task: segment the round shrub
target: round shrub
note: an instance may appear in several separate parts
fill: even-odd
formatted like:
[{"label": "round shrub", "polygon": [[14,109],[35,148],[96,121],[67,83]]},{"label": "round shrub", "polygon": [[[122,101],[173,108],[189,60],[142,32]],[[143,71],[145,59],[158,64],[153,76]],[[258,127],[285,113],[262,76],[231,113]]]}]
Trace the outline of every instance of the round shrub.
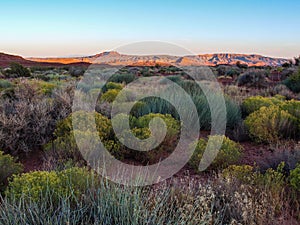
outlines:
[{"label": "round shrub", "polygon": [[258,142],[275,143],[283,138],[290,137],[294,136],[297,131],[296,119],[286,111],[277,106],[263,107],[249,115],[245,120],[245,124],[248,130],[251,137]]},{"label": "round shrub", "polygon": [[126,83],[126,84],[130,83],[135,80],[135,75],[133,74],[115,74],[109,78],[110,83],[111,82],[120,83]]},{"label": "round shrub", "polygon": [[284,110],[285,110],[293,116],[297,118],[299,121],[300,117],[300,101],[297,101],[293,99],[289,101],[285,101],[280,107]]},{"label": "round shrub", "polygon": [[[113,146],[110,140],[113,141],[114,137],[111,122],[108,118],[98,113],[90,113],[82,111],[77,111],[65,119],[59,122],[54,132],[55,139],[51,142],[44,146],[45,150],[49,152],[54,151],[55,155],[59,161],[64,161],[70,159],[76,161],[82,161],[82,156],[78,149],[76,141],[80,141],[82,145],[86,144],[88,149],[89,144],[89,140],[96,138],[100,138],[104,145],[108,144],[109,148]],[[97,132],[91,132],[92,128],[95,124],[90,121],[95,121]],[[79,129],[73,130],[72,119],[77,125]],[[81,139],[75,141],[74,133],[73,132],[77,133]]]},{"label": "round shrub", "polygon": [[250,70],[244,73],[239,76],[237,82],[238,86],[255,87],[257,88],[266,87],[266,71],[262,70],[254,69],[252,70]]},{"label": "round shrub", "polygon": [[291,186],[296,190],[300,192],[300,164],[298,164],[296,168],[290,172],[290,174],[289,178]]},{"label": "round shrub", "polygon": [[57,172],[55,171],[36,171],[19,175],[14,176],[13,180],[10,182],[5,194],[9,197],[13,197],[17,199],[23,197],[23,199],[32,201],[36,202],[45,201],[49,201],[49,199],[52,203],[56,203],[62,198],[78,198],[88,190],[88,188],[93,187],[95,184],[94,174],[91,172],[84,168],[73,167],[69,169]]},{"label": "round shrub", "polygon": [[[239,159],[242,153],[243,149],[243,148],[240,144],[235,142],[224,136],[218,135],[214,135],[216,136],[211,136],[209,137],[213,144],[214,143],[218,143],[223,138],[223,142],[220,149],[219,150],[218,154],[209,167],[209,169],[223,169],[230,165],[235,164]],[[207,144],[208,142],[205,138],[201,138],[196,144],[195,152],[189,162],[190,166],[197,170],[200,162],[206,149]]]},{"label": "round shrub", "polygon": [[[111,82],[109,82],[103,87],[107,90],[114,89],[121,90],[123,87],[123,85],[119,83]],[[105,90],[104,91],[105,93]]]},{"label": "round shrub", "polygon": [[138,118],[135,118],[137,119],[132,118],[132,125],[137,127],[140,128],[144,128],[149,126],[149,123],[153,118],[158,117],[164,120],[166,124],[168,130],[176,132],[180,129],[180,125],[178,121],[173,118],[170,114],[165,114],[167,115],[156,113],[151,113]]},{"label": "round shrub", "polygon": [[[226,95],[225,97],[219,94],[213,93],[209,94],[212,95],[214,99],[214,104],[215,109],[218,113],[219,114],[223,113],[222,104],[223,97],[225,101],[226,111],[226,127],[231,129],[233,128],[241,122],[241,111],[239,106],[233,101],[228,97]],[[202,130],[209,130],[211,129],[211,125],[212,123],[210,106],[208,102],[207,98],[204,94],[199,96],[194,96],[193,98],[193,102],[194,102],[198,112],[200,125]],[[220,102],[220,104],[217,103]]]},{"label": "round shrub", "polygon": [[258,110],[262,107],[264,106],[267,107],[274,105],[278,105],[282,103],[282,101],[277,98],[273,97],[274,98],[268,98],[260,96],[253,96],[253,97],[246,98],[242,104],[242,110],[245,115],[248,115]]},{"label": "round shrub", "polygon": [[23,168],[22,164],[18,163],[16,163],[13,157],[7,154],[5,156],[4,154],[1,150],[0,153],[0,193],[2,192],[7,184],[8,178],[9,178],[13,175],[22,172]]},{"label": "round shrub", "polygon": [[0,89],[3,89],[10,88],[14,85],[9,81],[4,79],[0,79]]},{"label": "round shrub", "polygon": [[300,91],[300,70],[298,71],[289,77],[285,80],[284,79],[283,84],[285,84],[289,89],[295,93],[299,93]]},{"label": "round shrub", "polygon": [[230,166],[223,170],[222,172],[222,176],[226,179],[236,179],[243,183],[245,183],[249,184],[252,182],[253,182],[255,174],[254,172],[254,168],[252,166],[246,165],[230,165]]},{"label": "round shrub", "polygon": [[109,90],[103,94],[101,96],[101,101],[103,102],[105,101],[110,103],[114,101],[118,95],[120,91],[120,90],[115,89],[111,89]]}]

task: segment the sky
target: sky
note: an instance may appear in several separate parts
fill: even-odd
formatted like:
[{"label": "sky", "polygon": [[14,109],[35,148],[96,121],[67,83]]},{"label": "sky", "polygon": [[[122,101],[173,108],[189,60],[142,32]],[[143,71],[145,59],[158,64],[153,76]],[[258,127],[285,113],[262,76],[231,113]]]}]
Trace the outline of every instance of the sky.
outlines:
[{"label": "sky", "polygon": [[[55,0],[49,1],[25,0],[14,0],[6,1],[0,0],[0,52],[15,54],[27,57],[45,57],[90,55],[106,51],[119,49],[131,43],[149,41],[165,42],[170,43],[195,54],[214,53],[243,53],[260,54],[268,56],[291,58],[300,54],[300,0],[283,1],[275,0],[216,0],[212,1],[190,0],[182,1],[172,0],[155,0],[149,1],[143,0],[119,1],[115,0],[97,1]],[[136,53],[148,54],[147,48],[134,49]],[[165,53],[161,49],[153,47],[154,53],[161,54]]]}]

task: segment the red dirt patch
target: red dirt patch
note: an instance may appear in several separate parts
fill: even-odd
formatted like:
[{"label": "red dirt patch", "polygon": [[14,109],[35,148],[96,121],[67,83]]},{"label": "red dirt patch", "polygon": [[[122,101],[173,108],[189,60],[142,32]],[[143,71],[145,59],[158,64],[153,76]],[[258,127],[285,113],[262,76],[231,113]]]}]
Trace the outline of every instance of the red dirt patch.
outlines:
[{"label": "red dirt patch", "polygon": [[33,151],[20,156],[19,159],[19,161],[23,164],[24,168],[24,172],[27,172],[40,170],[42,169],[43,159],[43,152],[40,150],[36,150],[38,151]]}]

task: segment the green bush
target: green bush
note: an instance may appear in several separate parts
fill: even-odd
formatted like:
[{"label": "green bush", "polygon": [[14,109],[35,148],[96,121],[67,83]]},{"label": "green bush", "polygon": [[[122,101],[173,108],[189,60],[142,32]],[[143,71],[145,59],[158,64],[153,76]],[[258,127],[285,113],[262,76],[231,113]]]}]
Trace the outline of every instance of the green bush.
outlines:
[{"label": "green bush", "polygon": [[162,119],[163,119],[166,124],[167,128],[168,129],[170,133],[175,133],[179,131],[180,127],[180,123],[176,120],[169,114],[164,115],[162,114],[155,113],[151,113],[146,115],[145,115],[136,119],[133,118],[132,121],[131,125],[140,128],[144,128],[149,126],[149,123],[153,118],[158,117]]},{"label": "green bush", "polygon": [[[142,100],[137,104],[133,108],[131,112],[133,116],[139,117],[151,113],[170,114],[175,119],[179,120],[180,118],[174,106],[169,102],[159,98],[153,97],[149,97]],[[192,97],[192,99],[196,107],[199,116],[199,120],[200,124],[202,130],[211,130],[211,113],[209,105],[207,99],[205,95],[201,94],[202,95],[196,95]],[[227,128],[234,128],[241,120],[241,114],[240,107],[228,97],[225,96],[225,101],[227,117]],[[212,98],[216,99],[213,101],[217,102],[222,100],[223,96],[218,94],[212,93]],[[187,102],[182,101],[181,104],[182,109],[187,110],[189,109],[189,106],[184,104]],[[216,111],[220,113],[223,113],[222,109]],[[222,104],[217,104],[213,107],[218,107]]]},{"label": "green bush", "polygon": [[198,82],[196,82],[192,80],[184,80],[178,84],[189,94],[187,95],[194,96],[198,96],[203,94],[203,92],[201,88],[197,83]]},{"label": "green bush", "polygon": [[13,75],[14,74],[18,76],[16,77],[30,77],[31,75],[29,69],[25,67],[20,64],[16,63],[12,63],[10,66],[11,69],[9,73]]},{"label": "green bush", "polygon": [[292,137],[296,134],[298,129],[297,127],[296,118],[291,115],[286,111],[277,106],[263,107],[258,110],[250,114],[245,120],[245,124],[248,130],[251,137],[258,142],[275,143],[281,139],[288,137]]},{"label": "green bush", "polygon": [[[163,120],[166,125],[167,130],[166,135],[160,144],[155,148],[150,151],[144,152],[140,152],[133,150],[129,149],[125,147],[124,151],[125,153],[123,157],[137,160],[139,162],[147,164],[149,163],[156,162],[161,158],[172,152],[176,146],[177,141],[180,133],[180,123],[176,120],[170,115],[154,114],[152,113],[138,118],[134,117],[130,117],[130,123],[131,131],[127,130],[124,130],[123,137],[132,132],[134,136],[141,140],[149,138],[151,136],[151,132],[149,128],[149,124],[151,120],[157,117]],[[136,144],[140,144],[139,146],[135,146],[139,149],[149,148],[149,146],[145,146],[149,143],[133,143]],[[131,141],[128,138],[127,141]]]},{"label": "green bush", "polygon": [[147,97],[136,103],[133,107],[131,111],[131,115],[136,116],[134,117],[139,117],[152,113],[167,114],[171,114],[174,118],[178,119],[179,117],[175,109],[172,105],[172,104],[165,100],[160,98],[154,97]]},{"label": "green bush", "polygon": [[[108,149],[114,150],[118,143],[111,143],[114,139],[113,131],[112,127],[111,122],[108,118],[98,113],[89,113],[81,111],[77,111],[62,121],[58,122],[57,126],[54,132],[55,139],[44,146],[45,150],[50,152],[54,151],[56,156],[59,161],[65,161],[71,159],[75,161],[82,161],[82,155],[79,151],[74,136],[74,131],[81,138],[80,143],[89,146],[90,142],[88,141],[98,137],[104,143],[105,147],[107,142]],[[93,121],[95,121],[97,133],[91,131],[93,127]],[[79,126],[77,130],[73,130],[72,121]]]},{"label": "green bush", "polygon": [[111,89],[109,90],[103,94],[101,96],[101,101],[103,101],[110,102],[110,103],[114,101],[118,95],[120,91],[120,90],[115,89]]},{"label": "green bush", "polygon": [[22,164],[18,163],[16,163],[13,157],[7,154],[5,156],[4,154],[1,150],[0,153],[0,193],[2,192],[7,184],[8,178],[9,178],[13,175],[22,172],[23,167]]},{"label": "green bush", "polygon": [[267,107],[275,105],[278,105],[282,103],[282,101],[277,98],[273,97],[272,98],[268,98],[260,96],[254,96],[247,98],[242,104],[242,108],[243,114],[247,115],[246,116],[258,110],[262,107],[264,106]]},{"label": "green bush", "polygon": [[239,76],[237,82],[238,86],[254,87],[257,88],[266,87],[266,76],[267,74],[265,70],[253,69],[248,71],[247,71]]},{"label": "green bush", "polygon": [[0,89],[3,89],[10,88],[14,85],[9,81],[4,79],[0,79]]},{"label": "green bush", "polygon": [[107,90],[114,89],[120,90],[123,89],[123,85],[119,83],[112,82],[108,82],[103,88],[103,92],[106,92]]},{"label": "green bush", "polygon": [[284,79],[283,84],[285,84],[289,89],[295,93],[299,93],[300,91],[300,70],[298,70],[298,71],[289,77],[285,80]]},{"label": "green bush", "polygon": [[170,76],[167,76],[166,79],[168,79],[173,82],[179,84],[181,81],[182,83],[182,76],[178,75],[174,75]]},{"label": "green bush", "polygon": [[[232,165],[222,171],[222,176],[226,179],[235,180],[240,182],[243,184],[249,185],[262,188],[266,190],[271,193],[273,197],[279,199],[282,193],[285,183],[285,177],[283,171],[284,166],[285,168],[285,163],[280,163],[276,169],[269,168],[265,173],[261,173],[251,166],[247,165]],[[280,207],[280,205],[277,206]]]},{"label": "green bush", "polygon": [[[240,107],[228,97],[226,95],[225,97],[219,94],[211,93],[211,94],[210,98],[214,98],[214,103],[215,103],[214,107],[216,112],[221,114],[223,113],[223,109],[221,108],[222,104],[221,104],[224,97],[226,109],[226,127],[231,129],[235,127],[241,120],[241,114]],[[210,130],[212,121],[211,120],[211,113],[210,106],[205,95],[200,95],[202,96],[198,96],[192,97],[198,112],[200,125],[202,130]],[[220,104],[217,103],[220,102]]]},{"label": "green bush", "polygon": [[284,110],[285,110],[293,116],[297,118],[299,121],[300,119],[300,101],[297,101],[293,99],[289,101],[285,101],[282,105],[279,106]]},{"label": "green bush", "polygon": [[300,164],[298,164],[296,168],[290,172],[290,174],[289,178],[291,186],[296,190],[300,192]]},{"label": "green bush", "polygon": [[109,78],[109,82],[121,83],[125,83],[127,84],[135,80],[135,75],[133,74],[115,74]]},{"label": "green bush", "polygon": [[[209,169],[223,169],[230,165],[235,164],[239,159],[242,153],[243,149],[243,148],[240,144],[235,142],[224,136],[216,135],[215,136],[211,136],[209,137],[213,144],[219,143],[220,140],[223,139],[223,142],[219,151],[218,154],[209,167]],[[196,144],[195,151],[192,157],[189,162],[190,166],[197,170],[200,162],[206,149],[208,141],[205,139],[201,138]]]},{"label": "green bush", "polygon": [[59,82],[47,82],[39,80],[34,80],[30,81],[30,84],[36,87],[39,94],[50,95],[53,91],[53,90],[59,86]]},{"label": "green bush", "polygon": [[246,165],[231,165],[222,171],[222,176],[226,179],[236,179],[243,183],[249,184],[253,184],[254,183],[255,173],[254,169],[252,166]]},{"label": "green bush", "polygon": [[50,198],[53,204],[58,203],[60,198],[78,198],[88,190],[88,188],[93,187],[95,183],[94,174],[86,169],[84,168],[73,167],[69,169],[57,172],[55,171],[36,171],[19,175],[15,175],[9,185],[6,191],[6,195],[9,197],[13,197],[19,200],[22,196],[26,200],[36,202],[47,201],[46,197]]}]

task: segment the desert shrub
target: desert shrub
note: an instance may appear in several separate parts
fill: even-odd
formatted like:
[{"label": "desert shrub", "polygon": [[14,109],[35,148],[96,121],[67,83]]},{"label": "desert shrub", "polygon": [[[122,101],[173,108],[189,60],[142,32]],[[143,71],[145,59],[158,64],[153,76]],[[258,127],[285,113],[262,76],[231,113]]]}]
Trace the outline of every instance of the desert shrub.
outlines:
[{"label": "desert shrub", "polygon": [[266,85],[266,72],[263,70],[258,70],[253,69],[244,73],[239,76],[237,82],[238,86],[254,87],[258,88],[265,87]]},{"label": "desert shrub", "polygon": [[170,132],[175,133],[180,129],[180,125],[178,121],[173,118],[170,114],[165,114],[167,115],[151,113],[146,115],[145,115],[136,119],[132,119],[132,126],[134,126],[140,128],[144,128],[149,126],[149,123],[153,118],[158,117],[162,119],[163,119],[166,124],[168,130],[170,130]]},{"label": "desert shrub", "polygon": [[[263,205],[266,209],[269,205],[263,204],[266,197],[257,198],[247,195],[251,203],[243,204],[243,190],[238,190],[235,195],[229,191],[220,193],[212,183],[203,185],[199,182],[193,182],[184,178],[185,186],[162,185],[157,188],[152,188],[128,187],[115,184],[111,184],[104,180],[101,181],[101,186],[94,191],[89,190],[80,197],[74,197],[76,204],[68,198],[61,197],[58,204],[51,203],[51,198],[48,202],[45,195],[44,201],[37,202],[27,201],[24,196],[17,200],[13,200],[6,198],[0,206],[0,215],[2,224],[50,224],[54,225],[65,224],[100,224],[104,225],[119,224],[129,224],[138,225],[155,224],[159,225],[172,224],[211,224],[211,220],[216,224],[235,224],[238,222],[245,224],[259,224],[261,217],[273,223],[273,214],[263,211],[258,213],[259,219],[255,218],[250,217]],[[229,213],[225,212],[225,206],[233,210]],[[241,215],[250,214],[249,218]],[[224,220],[224,214],[229,217]]]},{"label": "desert shrub", "polygon": [[295,93],[299,93],[300,91],[300,70],[298,71],[289,77],[285,80],[284,79],[283,84],[285,84],[289,89]]},{"label": "desert shrub", "polygon": [[59,86],[59,83],[49,82],[47,82],[39,80],[34,80],[30,81],[30,83],[31,85],[36,87],[37,91],[37,94],[49,95],[52,94],[53,90]]},{"label": "desert shrub", "polygon": [[113,102],[118,95],[120,91],[116,89],[111,89],[109,90],[103,94],[101,96],[101,101],[102,101],[111,102],[109,103]]},{"label": "desert shrub", "polygon": [[272,90],[272,94],[278,94],[284,96],[288,99],[292,99],[294,96],[293,92],[286,86],[283,84],[279,84],[275,86]]},{"label": "desert shrub", "polygon": [[4,79],[0,79],[0,89],[3,89],[10,88],[14,85],[9,81]]},{"label": "desert shrub", "polygon": [[[215,105],[211,107],[215,107],[216,111],[221,114],[224,111],[220,108],[221,109],[217,110],[220,105],[218,103],[219,100],[221,104],[222,98],[224,98],[226,109],[226,127],[231,129],[235,127],[241,120],[241,114],[240,107],[228,97],[226,96],[224,97],[221,95],[212,93],[211,95],[213,95],[214,101],[216,105]],[[210,130],[212,121],[211,120],[211,112],[209,104],[207,100],[206,96],[203,95],[199,96],[192,97],[198,112],[200,125],[202,130]]]},{"label": "desert shrub", "polygon": [[225,96],[226,112],[226,116],[227,122],[226,126],[231,129],[236,128],[242,121],[242,117],[241,110],[238,104],[233,101],[232,99],[227,96]]},{"label": "desert shrub", "polygon": [[297,101],[293,99],[289,101],[286,101],[281,105],[280,106],[282,109],[286,111],[290,114],[295,117],[299,120],[300,120],[300,101]]},{"label": "desert shrub", "polygon": [[232,68],[230,66],[220,65],[218,67],[217,65],[216,71],[218,72],[218,76],[222,76],[226,75],[227,71]]},{"label": "desert shrub", "polygon": [[190,80],[184,80],[178,84],[189,94],[187,95],[194,96],[198,96],[203,94],[203,92],[199,85],[194,81]]},{"label": "desert shrub", "polygon": [[[273,197],[279,200],[285,185],[285,176],[283,172],[283,169],[285,165],[284,163],[280,163],[276,169],[269,168],[265,173],[261,173],[251,166],[247,165],[232,165],[222,171],[222,176],[227,179],[236,180],[243,184],[250,185],[264,189],[266,189],[271,192]],[[279,205],[276,206],[279,207]]]},{"label": "desert shrub", "polygon": [[297,131],[296,121],[295,117],[294,117],[287,112],[283,110],[278,106],[273,106],[267,107],[263,107],[249,115],[245,120],[245,124],[248,129],[250,136],[255,140],[259,142],[275,143],[283,138],[289,137],[293,137]]},{"label": "desert shrub", "polygon": [[5,152],[13,154],[35,150],[40,148],[52,139],[56,122],[66,117],[71,112],[73,89],[72,84],[66,85],[62,88],[53,90],[51,98],[42,94],[34,83],[27,81],[21,81],[14,89],[13,93],[9,97],[1,96],[0,99],[0,147]]},{"label": "desert shrub", "polygon": [[[178,113],[173,105],[167,101],[163,99],[158,98],[154,97],[149,97],[142,100],[137,104],[133,108],[131,112],[133,116],[139,117],[151,113],[170,114],[174,119],[180,120]],[[198,96],[196,95],[192,97],[192,99],[196,107],[199,116],[199,120],[201,129],[205,130],[209,130],[211,127],[211,113],[209,105],[206,97],[203,94]],[[227,128],[234,128],[241,120],[241,114],[240,107],[228,97],[225,96],[225,102],[227,117]],[[213,94],[216,102],[221,101],[223,97],[217,94]],[[182,101],[181,106],[184,109],[189,109],[188,105],[185,105],[185,101]],[[213,107],[217,107],[220,105],[216,104],[217,105]],[[220,108],[220,113],[223,113]]]},{"label": "desert shrub", "polygon": [[39,95],[37,89],[29,83],[24,83],[15,88],[13,98],[8,99],[4,97],[0,99],[1,104],[0,109],[1,112],[0,117],[0,140],[1,138],[0,146],[5,152],[14,154],[22,152],[27,152],[36,149],[50,140],[55,126],[53,122],[55,123],[55,115],[60,115],[55,113],[56,111],[53,103],[43,96]]},{"label": "desert shrub", "polygon": [[[82,146],[87,145],[86,150],[91,143],[91,140],[100,139],[104,144],[104,146],[113,151],[117,151],[118,147],[117,143],[113,142],[114,138],[111,122],[108,118],[98,113],[89,113],[81,111],[77,111],[63,120],[59,121],[54,132],[55,139],[44,146],[44,149],[50,154],[54,154],[58,161],[64,162],[70,159],[81,164],[83,163],[82,154],[84,154],[83,152],[79,152],[76,141],[81,143]],[[95,121],[97,133],[91,131]],[[78,125],[77,129],[73,129],[72,121]],[[74,133],[76,133],[81,140],[75,140]]]},{"label": "desert shrub", "polygon": [[282,101],[277,98],[274,97],[270,98],[259,96],[252,96],[254,97],[250,97],[244,100],[241,107],[243,112],[246,116],[258,110],[262,107],[264,106],[267,107],[275,105],[278,105],[282,103]]},{"label": "desert shrub", "polygon": [[17,75],[15,76],[19,77],[30,77],[31,75],[31,74],[28,68],[25,67],[20,64],[16,63],[12,63],[10,66],[9,74],[10,74],[9,76]]},{"label": "desert shrub", "polygon": [[85,72],[85,69],[81,67],[70,67],[69,70],[70,75],[74,77],[78,77],[82,76]]},{"label": "desert shrub", "polygon": [[[161,158],[159,157],[165,157],[166,153],[170,153],[176,145],[180,130],[180,125],[179,121],[175,120],[171,115],[167,115],[157,114],[152,113],[138,118],[131,116],[129,118],[129,124],[131,128],[130,130],[124,129],[121,121],[118,121],[118,119],[124,118],[121,114],[117,117],[115,122],[120,126],[119,129],[123,130],[122,135],[123,138],[126,138],[126,142],[134,141],[130,144],[136,146],[136,148],[141,149],[149,148],[150,143],[144,142],[136,142],[135,140],[131,140],[128,135],[131,133],[136,137],[141,140],[149,138],[151,136],[151,132],[149,128],[149,124],[151,120],[157,117],[162,119],[166,125],[166,135],[160,144],[158,142],[158,146],[150,151],[144,152],[140,152],[129,148],[125,146],[122,147],[123,156],[121,157],[124,158],[135,159],[137,162],[145,164],[155,162]],[[154,132],[159,132],[159,130],[154,130]]]},{"label": "desert shrub", "polygon": [[296,168],[290,172],[290,174],[289,178],[291,186],[296,190],[300,192],[300,164],[298,164]]},{"label": "desert shrub", "polygon": [[131,114],[136,117],[140,117],[151,113],[170,114],[175,118],[179,118],[179,117],[174,107],[167,101],[166,101],[163,99],[155,97],[148,97],[141,100],[134,105],[131,111]]},{"label": "desert shrub", "polygon": [[15,174],[22,172],[22,168],[23,168],[22,164],[18,163],[16,163],[14,158],[11,156],[7,154],[5,156],[4,154],[1,150],[0,152],[0,194],[3,190],[4,192],[4,188],[7,184],[8,178]]},{"label": "desert shrub", "polygon": [[251,184],[254,182],[255,172],[254,174],[254,169],[252,166],[248,165],[230,165],[222,171],[222,176],[226,179],[236,179],[243,183]]},{"label": "desert shrub", "polygon": [[[214,135],[216,136],[211,136],[209,137],[213,144],[218,143],[223,138],[223,142],[219,151],[218,154],[209,167],[211,169],[223,169],[230,165],[231,165],[237,162],[242,154],[243,148],[241,145],[235,142],[224,136]],[[195,151],[190,161],[189,160],[189,165],[195,169],[198,169],[199,164],[202,158],[208,143],[205,139],[201,138],[196,144],[195,142],[196,146]]]},{"label": "desert shrub", "polygon": [[174,75],[172,76],[167,76],[166,79],[168,79],[173,82],[179,84],[182,80],[182,76],[178,75]]},{"label": "desert shrub", "polygon": [[94,174],[86,169],[84,168],[73,167],[62,171],[36,171],[19,175],[15,175],[9,185],[5,194],[9,197],[13,197],[19,199],[23,197],[28,201],[38,202],[43,201],[47,201],[47,198],[51,198],[52,203],[54,204],[58,202],[59,198],[63,197],[66,198],[78,198],[87,191],[89,187],[93,186],[92,183],[94,183]]},{"label": "desert shrub", "polygon": [[89,90],[93,87],[92,86],[84,82],[81,82],[77,84],[77,89],[82,91],[86,93],[90,91]]},{"label": "desert shrub", "polygon": [[241,71],[238,67],[234,67],[232,68],[226,72],[225,76],[236,77],[234,76],[239,76],[241,72]]},{"label": "desert shrub", "polygon": [[297,148],[293,149],[278,149],[276,150],[271,154],[256,162],[259,167],[259,170],[263,172],[267,171],[269,168],[276,169],[280,163],[284,162],[285,166],[283,169],[284,169],[284,174],[287,175],[291,172],[290,171],[296,168],[298,162],[300,162],[300,149]]},{"label": "desert shrub", "polygon": [[123,82],[127,84],[135,80],[135,75],[133,74],[115,74],[109,78],[109,82],[122,83],[123,83]]},{"label": "desert shrub", "polygon": [[103,92],[106,92],[107,90],[114,89],[120,90],[123,89],[123,85],[119,83],[111,82],[109,82],[105,84],[103,88],[102,87]]}]

